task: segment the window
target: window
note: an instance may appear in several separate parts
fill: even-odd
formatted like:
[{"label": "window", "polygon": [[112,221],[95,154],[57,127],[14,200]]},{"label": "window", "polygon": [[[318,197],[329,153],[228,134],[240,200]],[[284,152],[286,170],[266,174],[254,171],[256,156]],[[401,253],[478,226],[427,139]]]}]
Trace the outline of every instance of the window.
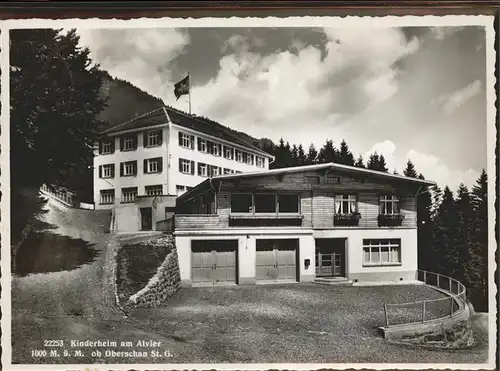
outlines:
[{"label": "window", "polygon": [[120,138],[120,143],[121,151],[128,151],[135,150],[137,147],[137,137],[136,133],[131,135],[127,135]]},{"label": "window", "polygon": [[145,186],[145,192],[147,196],[151,196],[162,195],[163,193],[163,186],[161,185],[152,185],[150,186]]},{"label": "window", "polygon": [[128,203],[135,202],[135,201],[137,194],[137,187],[132,187],[128,188],[122,188],[122,203]]},{"label": "window", "polygon": [[234,213],[250,213],[253,211],[253,207],[252,194],[231,194],[231,212]]},{"label": "window", "polygon": [[189,160],[185,159],[179,159],[179,170],[181,173],[194,175],[194,161]]},{"label": "window", "polygon": [[345,195],[336,195],[335,198],[335,213],[338,214],[344,215],[345,214],[352,214],[357,212],[357,202],[356,195],[352,194],[349,194]]},{"label": "window", "polygon": [[186,186],[186,190],[189,191],[193,189],[193,187]]},{"label": "window", "polygon": [[103,204],[113,204],[114,202],[115,197],[115,193],[114,189],[109,189],[111,190],[101,190],[100,193],[100,203]]},{"label": "window", "polygon": [[318,176],[305,176],[304,179],[306,184],[312,184],[316,185],[320,184],[320,177]]},{"label": "window", "polygon": [[200,152],[207,153],[207,141],[203,139],[199,138],[198,139],[198,149]]},{"label": "window", "polygon": [[236,149],[235,151],[235,155],[236,161],[241,162],[243,162],[243,155],[241,151]]},{"label": "window", "polygon": [[380,214],[386,215],[390,215],[399,214],[399,200],[397,196],[393,195],[382,195],[384,196],[380,196]]},{"label": "window", "polygon": [[325,183],[328,184],[339,184],[340,182],[340,177],[336,176],[334,176],[330,174],[325,176]]},{"label": "window", "polygon": [[279,213],[299,213],[299,196],[296,194],[280,194],[279,196],[278,194],[279,209]]},{"label": "window", "polygon": [[100,154],[110,154],[114,153],[114,139],[110,139],[112,140],[101,142],[100,145]]},{"label": "window", "polygon": [[198,176],[200,176],[207,177],[208,175],[207,164],[202,163],[198,163]]},{"label": "window", "polygon": [[389,239],[391,240],[383,239],[380,240],[376,239],[363,239],[363,265],[384,265],[401,264],[401,241],[398,239]]},{"label": "window", "polygon": [[256,156],[256,166],[262,168],[264,168],[265,167],[264,162],[264,158],[259,156]]},{"label": "window", "polygon": [[137,174],[137,161],[130,161],[128,162],[120,163],[120,175],[123,176],[133,176]]},{"label": "window", "polygon": [[185,148],[194,149],[194,137],[195,136],[180,132],[179,133],[179,144],[180,146]]},{"label": "window", "polygon": [[215,156],[221,156],[221,144],[219,144],[209,141],[207,141],[208,153],[209,153]]},{"label": "window", "polygon": [[227,168],[224,168],[223,172],[225,176],[226,175],[229,174],[233,174],[234,172],[235,171]]},{"label": "window", "polygon": [[114,178],[114,173],[115,165],[113,164],[106,164],[108,165],[103,165],[99,166],[99,178]]},{"label": "window", "polygon": [[224,146],[224,158],[228,159],[233,160],[234,156],[234,153],[233,148],[226,146]]},{"label": "window", "polygon": [[185,186],[179,185],[177,185],[176,188],[176,192],[178,196],[185,192]]},{"label": "window", "polygon": [[244,153],[244,155],[246,154],[246,157],[245,162],[250,165],[254,165],[254,155],[246,153]]},{"label": "window", "polygon": [[162,172],[162,157],[158,157],[158,158],[145,159],[144,162],[144,173],[148,174],[151,173],[158,173]]},{"label": "window", "polygon": [[255,194],[254,197],[254,207],[255,213],[275,213],[276,211],[276,195],[274,194]]},{"label": "window", "polygon": [[217,166],[211,165],[209,167],[209,177],[214,177],[220,175],[221,170],[220,170],[221,168]]},{"label": "window", "polygon": [[144,133],[144,147],[151,147],[160,146],[162,143],[162,131],[160,130],[154,130],[156,131],[152,131]]}]

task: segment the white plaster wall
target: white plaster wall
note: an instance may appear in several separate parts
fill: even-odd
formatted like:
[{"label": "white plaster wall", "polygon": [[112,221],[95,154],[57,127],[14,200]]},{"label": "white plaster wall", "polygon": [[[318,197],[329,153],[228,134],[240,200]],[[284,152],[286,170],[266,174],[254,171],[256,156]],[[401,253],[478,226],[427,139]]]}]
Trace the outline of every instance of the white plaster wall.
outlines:
[{"label": "white plaster wall", "polygon": [[[121,189],[127,187],[138,187],[138,195],[145,195],[145,186],[162,184],[164,194],[166,194],[168,189],[167,184],[168,181],[167,176],[167,163],[168,127],[162,129],[163,135],[162,146],[148,148],[144,148],[143,143],[143,131],[135,132],[138,136],[138,146],[136,150],[124,152],[120,151],[120,141],[119,136],[114,137],[115,141],[115,153],[107,155],[99,155],[98,152],[94,158],[94,201],[97,209],[108,208],[114,207],[111,205],[100,205],[100,190],[115,188],[115,205],[119,205],[121,198]],[[145,158],[163,157],[163,169],[162,173],[154,174],[144,174],[143,163]],[[120,177],[120,162],[137,160],[137,176]],[[99,165],[115,163],[115,174],[114,178],[104,179],[99,178]]]},{"label": "white plaster wall", "polygon": [[140,215],[139,208],[134,204],[129,204],[127,205],[122,205],[115,209],[115,227],[118,232],[132,232],[140,230]]},{"label": "white plaster wall", "polygon": [[[201,138],[213,141],[222,144],[226,143],[219,141],[215,138],[193,131],[171,125],[171,133],[169,141],[169,179],[171,179],[168,189],[170,194],[176,194],[176,185],[193,187],[207,179],[206,177],[197,176],[197,167],[199,162],[243,172],[253,172],[263,170],[267,170],[269,165],[269,159],[265,158],[264,168],[260,168],[255,165],[250,165],[233,160],[225,159],[222,152],[222,156],[216,156],[199,151],[197,147],[197,138]],[[194,149],[190,149],[179,146],[178,137],[180,131],[195,136],[195,144]],[[195,161],[195,175],[188,175],[179,172],[179,158]],[[262,157],[264,156],[249,149],[244,149],[245,151]],[[236,146],[232,145],[233,148],[243,149]]]},{"label": "white plaster wall", "polygon": [[[417,229],[357,229],[347,230],[334,230],[314,231],[314,238],[347,238],[347,275],[354,274],[368,274],[405,272],[416,271],[418,267]],[[401,265],[393,266],[385,266],[363,267],[363,239],[401,239]]]},{"label": "white plaster wall", "polygon": [[[315,276],[315,240],[313,236],[301,236],[299,239],[300,248],[299,249],[299,261],[296,263],[299,264],[300,280],[303,281],[312,281]],[[305,268],[305,259],[309,259],[310,263],[309,267]]]},{"label": "white plaster wall", "polygon": [[239,238],[239,254],[238,259],[239,277],[244,279],[247,278],[251,279],[255,279],[256,271],[256,238],[248,238],[245,236]]},{"label": "white plaster wall", "polygon": [[179,266],[181,282],[184,281],[191,281],[191,238],[187,237],[182,237],[176,236],[175,240],[179,262]]}]

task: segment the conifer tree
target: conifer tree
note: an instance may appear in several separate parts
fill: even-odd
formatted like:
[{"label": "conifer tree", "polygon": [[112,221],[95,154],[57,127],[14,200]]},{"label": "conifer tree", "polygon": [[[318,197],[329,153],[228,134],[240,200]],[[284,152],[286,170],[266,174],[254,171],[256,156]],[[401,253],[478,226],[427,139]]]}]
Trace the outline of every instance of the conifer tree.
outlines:
[{"label": "conifer tree", "polygon": [[299,144],[297,152],[297,164],[298,166],[302,166],[305,165],[306,161],[306,155],[303,148],[302,144]]},{"label": "conifer tree", "polygon": [[309,165],[310,165],[316,162],[317,161],[318,153],[313,143],[311,143],[309,147],[308,153],[306,157],[306,164]]},{"label": "conifer tree", "polygon": [[319,163],[323,163],[336,162],[338,155],[337,151],[333,144],[333,141],[328,139],[325,143],[323,147],[321,149],[319,153]]},{"label": "conifer tree", "polygon": [[360,155],[356,161],[354,165],[354,166],[362,168],[365,168],[364,161],[363,162],[363,157]]},{"label": "conifer tree", "polygon": [[384,172],[388,172],[388,169],[386,165],[385,157],[382,155],[380,155],[379,160],[378,168],[377,170]]},{"label": "conifer tree", "polygon": [[466,285],[468,284],[465,272],[468,271],[468,264],[470,264],[469,253],[469,249],[473,242],[473,228],[474,214],[470,196],[467,188],[462,182],[457,190],[456,206],[458,217],[458,225],[455,251],[456,259],[458,260],[459,268],[455,278],[461,281],[465,281]]},{"label": "conifer tree", "polygon": [[290,166],[297,166],[298,164],[298,148],[294,143],[291,150],[291,161]]},{"label": "conifer tree", "polygon": [[458,230],[459,226],[458,219],[458,214],[455,201],[452,193],[448,186],[444,188],[442,200],[437,211],[435,247],[438,254],[437,259],[437,272],[453,277],[456,277],[460,271],[460,259],[458,254],[456,254],[455,250],[458,240]]},{"label": "conifer tree", "polygon": [[410,161],[412,160],[408,160],[407,163],[406,167],[403,172],[404,175],[408,177],[415,178],[417,178],[418,177],[415,168],[414,164]]},{"label": "conifer tree", "polygon": [[349,148],[345,140],[342,140],[338,156],[338,163],[351,166],[354,166],[355,160],[354,162],[354,157]]},{"label": "conifer tree", "polygon": [[474,219],[472,231],[473,237],[472,245],[469,250],[469,255],[470,263],[466,272],[468,283],[468,290],[472,303],[477,311],[488,311],[488,197],[487,193],[488,183],[487,175],[484,169],[472,189],[471,197]]}]

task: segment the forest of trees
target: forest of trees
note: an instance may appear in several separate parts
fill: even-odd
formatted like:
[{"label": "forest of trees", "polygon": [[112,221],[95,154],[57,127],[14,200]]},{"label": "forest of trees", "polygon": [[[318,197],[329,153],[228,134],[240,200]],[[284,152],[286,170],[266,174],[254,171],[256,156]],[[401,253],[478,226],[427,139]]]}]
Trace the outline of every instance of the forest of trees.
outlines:
[{"label": "forest of trees", "polygon": [[[459,280],[467,287],[469,298],[477,311],[488,311],[488,297],[487,272],[488,264],[487,175],[484,169],[471,190],[461,183],[454,195],[450,188],[446,186],[442,189],[437,186],[418,196],[417,202],[418,228],[418,267],[422,269],[447,275]],[[383,154],[372,153],[366,162],[361,156],[355,158],[347,143],[342,139],[337,149],[332,140],[327,140],[318,151],[312,143],[306,152],[302,145],[292,145],[282,139],[275,145],[267,145],[262,148],[275,156],[275,162],[269,167],[278,168],[326,163],[331,162],[385,172],[389,171]],[[402,175],[409,177],[425,179],[424,175],[418,172],[412,162],[408,160]]]},{"label": "forest of trees", "polygon": [[[107,108],[117,110],[130,98],[118,87],[126,85],[128,90],[133,89],[122,81],[114,80],[92,65],[88,50],[78,47],[78,35],[73,31],[63,35],[57,30],[11,30],[10,68],[11,88],[11,167],[11,200],[12,204],[11,227],[13,241],[24,227],[40,210],[39,204],[26,194],[27,189],[37,190],[44,183],[76,189],[92,190],[91,168],[93,145],[98,138],[99,129],[115,120],[123,120],[117,115],[103,114]],[[451,276],[462,281],[468,289],[469,297],[477,310],[487,310],[487,248],[488,244],[487,221],[487,177],[484,170],[471,190],[460,184],[455,196],[447,186],[442,189],[436,187],[418,197],[419,268]],[[336,146],[331,139],[318,149],[311,145],[306,149],[301,145],[291,145],[282,138],[276,146],[271,140],[263,138],[253,143],[276,157],[271,169],[331,162],[385,172],[389,171],[383,154],[373,153],[366,159],[354,156],[344,139]],[[409,160],[403,172],[404,176],[425,178],[423,174],[418,172]],[[144,97],[145,102],[129,109],[135,113],[145,105],[155,107],[162,102]]]}]

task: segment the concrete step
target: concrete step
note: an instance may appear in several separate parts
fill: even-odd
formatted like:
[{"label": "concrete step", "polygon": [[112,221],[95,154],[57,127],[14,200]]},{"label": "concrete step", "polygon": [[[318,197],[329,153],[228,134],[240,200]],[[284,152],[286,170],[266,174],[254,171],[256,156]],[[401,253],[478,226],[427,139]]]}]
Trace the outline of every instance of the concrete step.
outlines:
[{"label": "concrete step", "polygon": [[315,278],[314,282],[318,284],[333,285],[352,285],[353,283],[352,281],[347,279],[348,278],[341,277],[337,277],[333,278],[317,277],[319,278]]}]

